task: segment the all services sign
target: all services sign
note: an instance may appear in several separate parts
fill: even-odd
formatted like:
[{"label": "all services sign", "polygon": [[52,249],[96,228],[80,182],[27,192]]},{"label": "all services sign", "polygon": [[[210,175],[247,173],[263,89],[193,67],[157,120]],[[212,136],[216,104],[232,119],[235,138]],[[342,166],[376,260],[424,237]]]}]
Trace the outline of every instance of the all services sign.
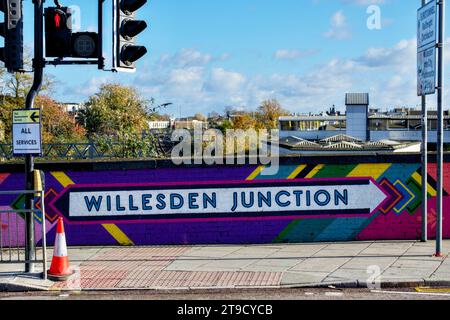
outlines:
[{"label": "all services sign", "polygon": [[435,1],[430,1],[430,2],[418,10],[417,40],[418,50],[417,61],[418,65],[417,70],[418,83],[417,88],[417,92],[418,96],[422,96],[432,94],[434,94],[436,90],[436,52],[437,30],[437,6]]},{"label": "all services sign", "polygon": [[13,110],[13,153],[15,156],[30,155],[39,155],[42,153],[41,124],[41,109],[32,109],[30,110]]}]

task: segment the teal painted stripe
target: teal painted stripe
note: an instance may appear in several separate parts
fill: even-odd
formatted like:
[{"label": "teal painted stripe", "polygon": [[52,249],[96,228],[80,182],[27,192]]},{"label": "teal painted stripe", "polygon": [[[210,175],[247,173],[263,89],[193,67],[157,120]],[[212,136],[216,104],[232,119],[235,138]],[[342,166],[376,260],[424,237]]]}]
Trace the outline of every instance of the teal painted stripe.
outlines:
[{"label": "teal painted stripe", "polygon": [[301,220],[293,226],[288,230],[284,230],[277,239],[277,243],[284,242],[314,242],[317,237],[335,220],[333,219],[308,219],[304,220]]},{"label": "teal painted stripe", "polygon": [[335,219],[327,228],[322,231],[322,233],[315,238],[315,241],[352,241],[356,240],[357,235],[364,229],[370,218],[364,217],[357,218],[345,218]]},{"label": "teal painted stripe", "polygon": [[394,164],[377,180],[380,181],[384,178],[388,179],[393,185],[397,180],[403,181],[401,182],[406,183],[411,176],[420,168],[420,164]]},{"label": "teal painted stripe", "polygon": [[266,167],[255,179],[256,180],[260,180],[281,179],[286,179],[296,170],[298,166],[296,165],[287,165],[283,166],[280,166],[278,171],[277,174],[273,175],[264,175],[264,173],[269,173],[270,169]]}]

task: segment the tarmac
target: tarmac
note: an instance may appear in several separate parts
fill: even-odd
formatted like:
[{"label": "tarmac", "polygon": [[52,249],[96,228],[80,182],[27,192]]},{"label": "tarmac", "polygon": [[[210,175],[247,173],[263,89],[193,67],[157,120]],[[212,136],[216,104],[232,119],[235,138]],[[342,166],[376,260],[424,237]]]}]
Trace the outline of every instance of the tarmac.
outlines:
[{"label": "tarmac", "polygon": [[[0,264],[0,291],[58,291],[173,290],[281,288],[321,287],[358,288],[383,288],[428,286],[433,287],[450,286],[450,241],[444,241],[444,257],[434,257],[435,241],[425,243],[410,241],[385,241],[375,242],[318,243],[304,244],[238,245],[127,247],[69,247],[69,258],[74,274],[67,282],[55,282],[39,279],[39,272],[42,272],[42,265],[36,264],[36,274],[24,274],[24,264]],[[48,248],[48,262],[50,267],[52,249]]]}]

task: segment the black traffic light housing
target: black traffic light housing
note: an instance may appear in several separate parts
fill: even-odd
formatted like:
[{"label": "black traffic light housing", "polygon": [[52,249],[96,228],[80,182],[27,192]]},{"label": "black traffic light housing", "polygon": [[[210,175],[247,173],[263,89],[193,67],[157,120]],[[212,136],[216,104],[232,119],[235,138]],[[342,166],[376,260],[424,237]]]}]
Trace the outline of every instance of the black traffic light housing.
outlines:
[{"label": "black traffic light housing", "polygon": [[49,7],[45,9],[45,33],[46,55],[48,57],[55,57],[57,58],[70,57],[71,53],[72,21],[72,13],[70,8],[66,7]]},{"label": "black traffic light housing", "polygon": [[45,31],[46,53],[46,57],[67,58],[65,57],[78,58],[98,58],[99,54],[98,46],[99,42],[99,34],[92,32],[82,32],[74,33],[72,26],[72,12],[70,8],[66,7],[50,7],[45,9]]},{"label": "black traffic light housing", "polygon": [[77,33],[72,33],[71,46],[71,57],[76,58],[97,58],[99,55],[98,49],[99,37],[98,33],[92,32],[79,32]]},{"label": "black traffic light housing", "polygon": [[142,20],[136,20],[136,11],[146,4],[147,0],[114,0],[113,11],[113,28],[114,32],[113,37],[113,69],[120,71],[135,71],[135,62],[147,53],[147,50],[145,46],[136,45],[136,37],[147,28],[147,23]]},{"label": "black traffic light housing", "polygon": [[4,22],[0,23],[0,36],[4,37],[4,47],[0,49],[0,60],[3,61],[8,72],[23,72],[24,63],[23,60],[23,19],[22,0],[0,0],[0,11],[4,12]]}]

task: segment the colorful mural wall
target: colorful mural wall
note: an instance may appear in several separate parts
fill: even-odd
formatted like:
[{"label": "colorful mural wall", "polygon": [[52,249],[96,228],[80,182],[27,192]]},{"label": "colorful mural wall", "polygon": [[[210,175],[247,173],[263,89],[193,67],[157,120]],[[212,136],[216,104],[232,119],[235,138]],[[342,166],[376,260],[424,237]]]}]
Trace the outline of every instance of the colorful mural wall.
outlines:
[{"label": "colorful mural wall", "polygon": [[[321,164],[320,157],[303,163],[301,159],[282,162],[277,176],[264,176],[265,167],[249,165],[240,166],[188,167],[177,167],[166,163],[150,168],[127,169],[127,165],[116,164],[110,168],[88,169],[75,165],[69,171],[55,164],[45,166],[46,186],[46,223],[49,243],[53,243],[56,221],[61,215],[65,220],[68,245],[110,245],[237,244],[286,243],[333,241],[390,240],[412,240],[421,238],[421,165],[412,160],[380,163],[367,159],[363,162],[347,160],[339,165],[340,156]],[[428,180],[429,200],[429,237],[435,237],[436,166],[431,164]],[[21,190],[25,179],[19,169],[9,173],[5,166],[0,174],[0,190]],[[444,236],[450,239],[450,169],[450,163],[445,163]],[[5,209],[20,201],[17,196],[1,196],[0,205]],[[8,221],[4,215],[1,221],[2,235],[16,222]]]}]

